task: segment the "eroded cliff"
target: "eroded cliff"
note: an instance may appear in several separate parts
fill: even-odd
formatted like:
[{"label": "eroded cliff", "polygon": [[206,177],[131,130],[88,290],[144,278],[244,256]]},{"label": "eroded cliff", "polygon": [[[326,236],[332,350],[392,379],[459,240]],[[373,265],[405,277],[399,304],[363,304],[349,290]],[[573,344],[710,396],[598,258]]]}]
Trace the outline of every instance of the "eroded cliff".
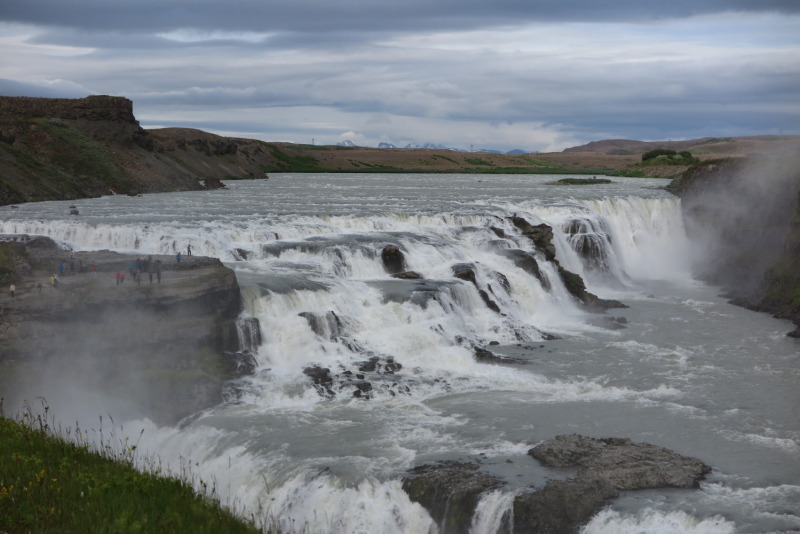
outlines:
[{"label": "eroded cliff", "polygon": [[0,205],[32,201],[74,199],[103,195],[198,190],[204,189],[203,179],[239,179],[260,178],[265,176],[260,166],[270,160],[271,152],[259,141],[226,138],[195,130],[183,129],[143,130],[134,116],[132,102],[124,97],[93,96],[81,99],[55,99],[24,97],[0,97]]},{"label": "eroded cliff", "polygon": [[[113,399],[117,411],[133,416],[147,416],[162,422],[172,422],[223,401],[223,383],[253,368],[254,360],[245,352],[254,348],[251,341],[258,333],[241,335],[242,331],[259,327],[239,320],[241,309],[240,291],[234,272],[215,258],[187,257],[178,264],[173,256],[152,256],[138,283],[131,277],[129,265],[138,258],[108,251],[70,253],[46,237],[4,236],[0,242],[5,258],[14,257],[17,273],[13,280],[17,288],[14,297],[4,290],[0,304],[0,395],[12,402],[65,390],[82,390]],[[66,266],[57,288],[50,284],[50,275],[59,272],[58,264]],[[126,282],[118,284],[115,275],[118,271],[127,273]],[[154,270],[152,283],[148,275],[149,265]],[[156,263],[160,260],[160,284]]]},{"label": "eroded cliff", "polygon": [[682,198],[682,209],[687,232],[696,245],[695,272],[700,278],[723,287],[733,303],[791,320],[800,326],[800,177],[800,156],[794,154],[771,158],[747,158],[707,161],[689,170],[672,190]]}]

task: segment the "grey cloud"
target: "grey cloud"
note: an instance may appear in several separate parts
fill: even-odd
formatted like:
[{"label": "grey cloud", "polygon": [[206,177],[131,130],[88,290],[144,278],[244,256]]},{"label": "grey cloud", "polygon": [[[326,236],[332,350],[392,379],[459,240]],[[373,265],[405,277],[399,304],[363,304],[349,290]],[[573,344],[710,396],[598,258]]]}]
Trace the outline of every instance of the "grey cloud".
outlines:
[{"label": "grey cloud", "polygon": [[50,26],[70,27],[86,30],[117,30],[164,31],[177,28],[224,30],[320,32],[339,31],[421,31],[433,29],[468,29],[540,21],[579,21],[583,22],[656,20],[730,11],[798,13],[800,4],[794,0],[675,0],[669,3],[658,0],[618,0],[602,3],[595,0],[547,1],[505,0],[490,2],[486,0],[413,0],[389,2],[377,2],[373,0],[296,0],[289,2],[242,0],[223,2],[216,0],[141,0],[137,2],[110,2],[106,0],[41,0],[25,2],[5,2],[0,13],[0,20]]},{"label": "grey cloud", "polygon": [[0,95],[7,96],[23,96],[47,98],[82,98],[88,96],[93,93],[79,85],[68,81],[60,80],[50,83],[43,82],[38,84],[22,82],[8,79],[0,78]]}]

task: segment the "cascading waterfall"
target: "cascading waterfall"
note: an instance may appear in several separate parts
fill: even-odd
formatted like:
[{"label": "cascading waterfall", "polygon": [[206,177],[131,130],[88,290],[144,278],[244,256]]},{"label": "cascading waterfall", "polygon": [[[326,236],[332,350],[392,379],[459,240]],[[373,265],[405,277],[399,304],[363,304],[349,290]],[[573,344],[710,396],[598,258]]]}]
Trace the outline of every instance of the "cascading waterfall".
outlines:
[{"label": "cascading waterfall", "polygon": [[[395,435],[374,439],[386,448],[384,460],[353,458],[353,467],[368,478],[357,479],[323,470],[324,460],[288,461],[286,447],[277,443],[266,448],[269,462],[252,458],[246,460],[266,473],[262,481],[246,469],[233,473],[233,496],[252,506],[269,498],[271,514],[285,529],[310,532],[430,532],[433,524],[425,512],[403,494],[395,475],[413,461],[412,444],[423,438],[433,443],[440,438],[422,402],[449,392],[471,392],[495,389],[524,392],[543,402],[582,402],[600,399],[649,399],[675,395],[674,389],[660,386],[638,391],[585,378],[547,379],[538,374],[475,361],[475,347],[538,343],[546,339],[596,330],[563,285],[556,269],[508,220],[511,213],[553,226],[557,258],[562,266],[585,277],[590,290],[609,297],[628,290],[636,280],[686,274],[686,253],[679,203],[676,199],[614,198],[543,205],[535,203],[487,207],[485,215],[433,214],[424,215],[386,214],[367,216],[269,216],[239,221],[155,222],[120,225],[59,220],[9,220],[0,222],[0,233],[44,234],[80,250],[105,249],[146,254],[173,254],[191,245],[195,255],[215,256],[236,268],[243,290],[247,314],[236,325],[240,349],[252,352],[257,362],[256,374],[244,378],[236,398],[244,418],[267,413],[267,429],[297,424],[336,426],[326,414],[354,408],[372,426],[380,404],[392,407]],[[197,430],[150,429],[152,446],[219,460],[220,455],[247,455],[245,446],[226,450],[224,431],[198,439]],[[472,533],[496,533],[507,521],[513,493],[498,491],[483,496],[473,521]],[[421,279],[393,280],[381,264],[381,250],[389,244],[401,249],[409,270],[421,274]],[[535,257],[546,283],[518,266],[504,252],[521,249]],[[316,389],[304,370],[313,367],[330,370],[331,381]],[[468,264],[475,272],[474,284],[454,277],[453,265]],[[525,454],[518,443],[505,442],[500,449]],[[258,318],[261,330],[257,332],[247,317]],[[186,450],[188,440],[203,449]],[[329,445],[336,454],[335,434]],[[360,393],[370,401],[353,400]]]}]

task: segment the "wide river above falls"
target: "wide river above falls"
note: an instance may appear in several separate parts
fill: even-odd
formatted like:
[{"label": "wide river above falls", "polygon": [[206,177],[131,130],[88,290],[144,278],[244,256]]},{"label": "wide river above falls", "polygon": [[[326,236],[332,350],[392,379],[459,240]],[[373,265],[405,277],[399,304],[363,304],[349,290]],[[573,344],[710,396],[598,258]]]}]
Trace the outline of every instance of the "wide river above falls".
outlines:
[{"label": "wide river above falls", "polygon": [[[146,420],[126,422],[126,433],[145,428],[142,444],[175,466],[188,457],[201,477],[216,477],[221,497],[252,509],[262,503],[287,531],[351,533],[434,533],[430,516],[403,493],[399,482],[407,468],[438,459],[480,459],[483,468],[506,478],[508,486],[484,498],[473,521],[473,533],[496,532],[515,492],[571,473],[542,468],[525,452],[536,443],[560,434],[578,433],[596,437],[628,437],[701,459],[715,469],[698,490],[651,490],[626,493],[593,519],[586,532],[649,532],[758,533],[800,531],[800,341],[785,337],[792,324],[727,304],[717,290],[691,277],[692,244],[684,233],[679,199],[658,188],[665,180],[613,178],[613,185],[546,186],[561,175],[277,174],[264,181],[230,182],[227,190],[35,203],[0,209],[0,232],[46,234],[79,250],[110,249],[125,252],[174,254],[191,244],[194,254],[218,257],[236,271],[245,299],[246,314],[259,319],[263,337],[256,374],[231,388],[229,402],[178,428],[158,427]],[[516,266],[504,250],[536,250],[509,221],[512,214],[553,226],[559,263],[584,277],[591,292],[629,305],[606,314],[627,319],[624,329],[611,330],[575,305],[551,265],[539,254],[543,282]],[[372,397],[357,399],[344,371],[356,373],[371,356],[403,365],[393,373],[366,373]],[[423,275],[423,280],[393,280],[383,268],[380,251],[390,243],[401,247],[407,268]],[[322,397],[302,370],[318,364],[336,374],[332,398]],[[476,363],[471,347],[479,345],[511,359],[502,364]],[[453,264],[475,264],[476,285],[454,278]],[[478,292],[483,289],[501,312],[492,311]],[[70,204],[80,209],[77,217],[68,215]]]}]

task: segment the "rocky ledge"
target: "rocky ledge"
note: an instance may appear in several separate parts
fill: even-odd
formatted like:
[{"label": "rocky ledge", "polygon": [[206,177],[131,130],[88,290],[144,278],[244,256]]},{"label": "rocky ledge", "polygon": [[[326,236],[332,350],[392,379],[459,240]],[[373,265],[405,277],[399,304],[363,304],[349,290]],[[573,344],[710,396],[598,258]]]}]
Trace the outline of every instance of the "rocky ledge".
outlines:
[{"label": "rocky ledge", "polygon": [[[128,265],[144,258],[105,251],[72,253],[44,236],[0,236],[0,251],[14,272],[7,274],[0,300],[0,395],[11,401],[44,394],[64,383],[126,400],[126,409],[136,415],[146,415],[158,421],[170,423],[223,401],[223,383],[254,369],[255,363],[251,352],[260,341],[258,321],[240,319],[241,306],[240,291],[234,272],[212,257],[184,257],[179,264],[173,256],[150,256],[149,260],[154,272],[151,282],[146,266],[138,283],[132,278]],[[50,282],[60,263],[65,270],[56,289]],[[12,280],[16,287],[13,299],[5,284]],[[117,271],[126,273],[125,283],[117,284]],[[160,261],[160,284],[156,265]]]},{"label": "rocky ledge", "polygon": [[[547,467],[579,467],[579,471],[567,480],[551,480],[543,488],[517,493],[510,513],[504,519],[506,530],[519,534],[577,533],[610,499],[618,498],[620,491],[669,487],[680,488],[695,488],[712,469],[698,459],[683,456],[662,447],[621,438],[593,438],[576,435],[562,435],[542,443],[529,450],[529,455]],[[448,461],[416,467],[409,472],[402,485],[411,499],[427,509],[444,534],[468,533],[478,503],[483,493],[502,487],[506,481],[480,470],[477,463]]]}]

